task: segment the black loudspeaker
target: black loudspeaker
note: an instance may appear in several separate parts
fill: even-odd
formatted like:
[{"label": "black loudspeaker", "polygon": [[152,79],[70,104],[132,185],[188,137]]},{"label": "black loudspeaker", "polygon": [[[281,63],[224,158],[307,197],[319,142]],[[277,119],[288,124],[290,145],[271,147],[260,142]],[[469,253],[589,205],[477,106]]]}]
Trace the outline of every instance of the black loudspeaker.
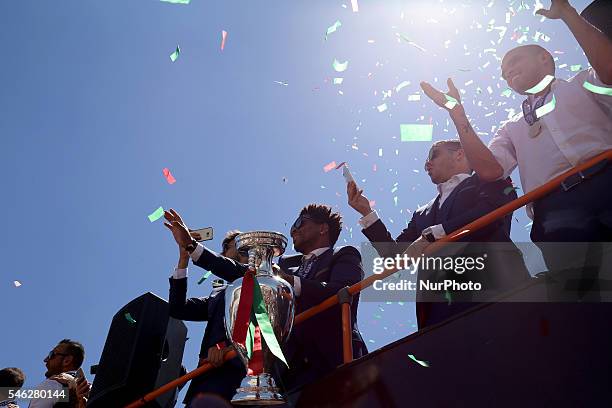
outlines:
[{"label": "black loudspeaker", "polygon": [[[113,318],[96,372],[87,406],[89,408],[117,408],[122,407],[180,376],[182,358],[188,329],[183,322],[169,317],[169,304],[163,299],[152,293],[145,293],[120,309]],[[176,403],[178,389],[164,394],[145,406],[162,408],[173,407]]]}]

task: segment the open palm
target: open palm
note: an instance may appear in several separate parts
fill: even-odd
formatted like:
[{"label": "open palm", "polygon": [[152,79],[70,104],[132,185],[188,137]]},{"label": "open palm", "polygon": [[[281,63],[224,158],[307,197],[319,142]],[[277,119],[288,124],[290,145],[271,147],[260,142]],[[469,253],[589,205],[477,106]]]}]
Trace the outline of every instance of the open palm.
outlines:
[{"label": "open palm", "polygon": [[427,96],[439,106],[448,110],[451,110],[453,106],[448,106],[449,99],[447,95],[455,99],[460,104],[460,98],[458,89],[455,86],[452,80],[450,78],[447,80],[448,90],[446,94],[436,89],[430,84],[426,82],[421,82],[420,85],[423,90]]}]

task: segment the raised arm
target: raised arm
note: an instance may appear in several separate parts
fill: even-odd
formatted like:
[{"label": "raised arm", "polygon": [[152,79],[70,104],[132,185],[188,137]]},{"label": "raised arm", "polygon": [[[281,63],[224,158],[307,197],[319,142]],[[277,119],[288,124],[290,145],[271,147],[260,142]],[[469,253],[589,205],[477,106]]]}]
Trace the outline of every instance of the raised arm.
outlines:
[{"label": "raised arm", "polygon": [[[463,106],[459,103],[450,108],[445,94],[432,87],[428,82],[421,82],[421,87],[427,96],[431,99],[439,106],[449,111],[452,120],[458,133],[463,149],[471,167],[483,181],[493,181],[502,177],[503,173],[503,169],[492,153],[473,130],[465,113]],[[460,103],[460,97],[457,89],[449,77],[447,82],[449,89],[448,94]]]},{"label": "raised arm", "polygon": [[596,72],[600,80],[606,84],[612,85],[612,40],[595,27],[581,17],[575,9],[571,5],[568,0],[551,0],[551,9],[540,9],[536,13],[544,16],[550,19],[561,19],[568,27],[578,42],[585,53],[591,65]]}]

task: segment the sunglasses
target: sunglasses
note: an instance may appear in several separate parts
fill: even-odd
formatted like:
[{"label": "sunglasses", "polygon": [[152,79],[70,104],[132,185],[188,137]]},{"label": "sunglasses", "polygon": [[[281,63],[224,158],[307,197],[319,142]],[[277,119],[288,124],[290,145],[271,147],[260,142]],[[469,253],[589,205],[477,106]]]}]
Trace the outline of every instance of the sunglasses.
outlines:
[{"label": "sunglasses", "polygon": [[290,231],[292,232],[299,229],[303,224],[305,220],[311,220],[316,222],[315,218],[311,216],[307,215],[300,215],[296,220],[291,227]]},{"label": "sunglasses", "polygon": [[52,359],[57,355],[64,356],[68,356],[69,354],[54,352],[56,351],[50,351],[47,357],[50,361]]}]

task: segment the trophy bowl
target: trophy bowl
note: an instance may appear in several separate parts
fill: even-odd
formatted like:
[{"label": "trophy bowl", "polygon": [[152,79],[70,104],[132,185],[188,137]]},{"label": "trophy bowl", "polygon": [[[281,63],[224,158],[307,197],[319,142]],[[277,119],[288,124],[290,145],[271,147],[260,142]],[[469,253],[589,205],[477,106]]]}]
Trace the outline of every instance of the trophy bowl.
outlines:
[{"label": "trophy bowl", "polygon": [[[276,274],[272,267],[272,259],[283,254],[287,244],[287,238],[278,232],[254,231],[239,234],[236,238],[236,249],[243,253],[248,253],[249,259],[249,268],[254,271],[261,290],[263,299],[274,333],[280,345],[288,339],[292,328],[294,316],[294,295],[292,286]],[[272,354],[262,337],[261,348],[263,363],[263,371],[255,375],[247,375],[238,389],[232,403],[238,405],[274,405],[286,403],[271,374],[274,365],[277,358]],[[227,287],[225,295],[226,308],[225,313],[225,326],[227,335],[244,364],[248,367],[249,360],[246,347],[232,339],[238,308],[240,301],[243,278],[240,278]]]}]

